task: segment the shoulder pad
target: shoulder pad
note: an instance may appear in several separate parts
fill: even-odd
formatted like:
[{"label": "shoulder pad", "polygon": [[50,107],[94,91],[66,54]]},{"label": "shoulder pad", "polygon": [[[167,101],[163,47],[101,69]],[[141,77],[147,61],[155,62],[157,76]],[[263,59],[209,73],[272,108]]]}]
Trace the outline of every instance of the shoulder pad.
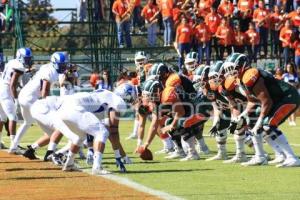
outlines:
[{"label": "shoulder pad", "polygon": [[23,72],[25,72],[25,69],[23,64],[17,60],[13,60],[9,62],[9,65],[11,65],[12,69]]},{"label": "shoulder pad", "polygon": [[168,78],[167,78],[165,86],[168,87],[175,87],[182,84],[181,81],[180,76],[176,73],[171,74]]},{"label": "shoulder pad", "polygon": [[254,86],[256,82],[259,79],[260,75],[260,74],[258,70],[259,69],[253,68],[249,69],[244,73],[244,74],[242,78],[242,82],[245,86],[250,87]]},{"label": "shoulder pad", "polygon": [[161,97],[161,102],[164,103],[172,103],[177,101],[178,97],[177,98],[176,88],[174,87],[166,87],[163,91]]},{"label": "shoulder pad", "polygon": [[233,91],[236,87],[237,86],[237,82],[235,78],[231,77],[226,79],[224,84],[225,90],[229,91]]}]

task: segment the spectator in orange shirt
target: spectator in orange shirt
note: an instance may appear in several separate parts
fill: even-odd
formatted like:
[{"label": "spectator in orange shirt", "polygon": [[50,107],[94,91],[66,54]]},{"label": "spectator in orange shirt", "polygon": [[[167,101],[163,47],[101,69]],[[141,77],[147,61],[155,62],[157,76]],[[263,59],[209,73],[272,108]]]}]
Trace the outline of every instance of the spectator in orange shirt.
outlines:
[{"label": "spectator in orange shirt", "polygon": [[216,33],[219,25],[221,21],[221,17],[216,11],[215,7],[211,7],[211,11],[205,18],[205,22],[209,29],[210,33],[211,33],[213,38],[212,37],[212,42],[215,49],[217,59],[219,60],[220,59],[220,55],[218,45],[218,41],[216,37],[215,36]]},{"label": "spectator in orange shirt", "polygon": [[91,75],[89,81],[92,87],[95,88],[96,88],[97,84],[100,79],[99,73],[98,70],[95,70]]},{"label": "spectator in orange shirt", "polygon": [[259,32],[260,37],[259,52],[260,54],[261,50],[262,45],[264,49],[264,55],[266,58],[268,51],[268,38],[269,20],[269,11],[265,8],[264,1],[262,0],[260,0],[258,4],[258,8],[254,10],[253,16],[253,20],[256,24],[257,32]]},{"label": "spectator in orange shirt", "polygon": [[230,0],[223,0],[219,6],[218,9],[218,13],[222,15],[224,17],[232,17],[233,15],[234,8],[233,3],[230,2]]},{"label": "spectator in orange shirt", "polygon": [[300,33],[298,33],[296,38],[293,44],[293,48],[295,49],[295,59],[296,71],[298,72],[300,68]]},{"label": "spectator in orange shirt", "polygon": [[241,33],[240,25],[238,24],[236,24],[234,28],[234,43],[233,41],[234,47],[234,52],[243,53],[245,52],[245,48],[246,34],[242,32]]},{"label": "spectator in orange shirt", "polygon": [[300,5],[296,10],[289,13],[287,17],[288,18],[291,20],[292,24],[295,28],[299,28],[300,26]]},{"label": "spectator in orange shirt", "polygon": [[192,36],[193,31],[190,25],[189,25],[185,16],[182,16],[181,20],[181,24],[177,27],[176,34],[176,38],[175,40],[178,46],[179,54],[180,52],[179,63],[179,68],[181,69],[184,63],[184,53],[186,54],[190,52],[190,48]]},{"label": "spectator in orange shirt", "polygon": [[273,9],[274,9],[270,16],[270,22],[271,40],[271,56],[273,55],[278,56],[281,51],[280,52],[281,46],[280,48],[279,33],[279,24],[282,22],[283,18],[282,13],[281,15],[279,6],[275,5]]},{"label": "spectator in orange shirt", "polygon": [[210,64],[211,52],[211,34],[208,27],[204,22],[204,20],[201,16],[199,19],[198,17],[198,25],[195,27],[194,32],[195,38],[197,43],[198,55],[198,63],[202,64],[204,56],[204,52],[205,52],[206,58],[206,64],[208,65]]},{"label": "spectator in orange shirt", "polygon": [[227,51],[227,55],[230,55],[232,50],[233,38],[233,31],[229,23],[229,18],[223,18],[220,25],[217,30],[216,35],[216,36],[219,40],[220,50],[220,60],[223,60],[223,58],[225,50]]},{"label": "spectator in orange shirt", "polygon": [[172,14],[173,4],[173,0],[160,0],[159,3],[159,7],[162,15],[164,28],[164,46],[171,46],[171,44],[173,40],[173,23]]},{"label": "spectator in orange shirt", "polygon": [[156,42],[157,30],[157,26],[159,10],[157,6],[157,5],[154,4],[154,0],[148,0],[147,4],[145,6],[142,11],[141,15],[145,20],[145,24],[147,28],[147,31],[148,45],[151,47],[155,46]]},{"label": "spectator in orange shirt", "polygon": [[200,16],[204,18],[207,17],[205,16],[211,12],[211,7],[213,6],[214,0],[200,0],[198,4],[199,5],[195,4],[197,10],[197,14],[199,18]]},{"label": "spectator in orange shirt", "polygon": [[115,15],[115,18],[117,26],[117,34],[119,46],[121,48],[125,47],[124,46],[123,31],[125,34],[125,39],[127,47],[131,47],[132,46],[130,32],[130,17],[131,9],[127,0],[115,0],[114,5],[113,3],[112,11]]},{"label": "spectator in orange shirt", "polygon": [[291,39],[293,35],[293,31],[291,25],[291,23],[288,19],[285,23],[285,25],[280,31],[280,36],[279,38],[282,43],[284,59],[284,66],[285,64],[286,66],[290,59],[290,53],[292,46],[292,44]]},{"label": "spectator in orange shirt", "polygon": [[251,23],[250,23],[248,31],[246,31],[246,37],[248,42],[247,47],[248,54],[250,59],[250,62],[254,61],[255,63],[257,60],[257,55],[259,47],[260,40],[259,33],[255,30],[255,26],[253,22]]}]

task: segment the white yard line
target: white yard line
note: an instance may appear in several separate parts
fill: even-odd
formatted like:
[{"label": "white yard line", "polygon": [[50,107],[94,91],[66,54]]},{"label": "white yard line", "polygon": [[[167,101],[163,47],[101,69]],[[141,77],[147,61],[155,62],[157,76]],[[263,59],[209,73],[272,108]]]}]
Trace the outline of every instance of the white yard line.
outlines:
[{"label": "white yard line", "polygon": [[[109,174],[107,175],[98,175],[101,177],[115,182],[129,187],[142,192],[152,195],[165,200],[183,200],[184,198],[179,197],[171,195],[171,194],[161,191],[149,188],[145,186],[131,180],[127,178],[118,176],[116,175]],[[85,172],[89,174],[91,174],[91,170],[89,169],[83,170],[83,172]]]}]

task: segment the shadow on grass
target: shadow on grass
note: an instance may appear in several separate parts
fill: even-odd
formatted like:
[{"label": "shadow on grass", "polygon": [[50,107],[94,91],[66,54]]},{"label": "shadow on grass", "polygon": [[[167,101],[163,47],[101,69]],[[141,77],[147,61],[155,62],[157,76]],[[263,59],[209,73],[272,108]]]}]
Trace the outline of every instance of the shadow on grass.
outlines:
[{"label": "shadow on grass", "polygon": [[9,172],[20,171],[26,171],[24,170],[29,171],[52,171],[61,170],[61,168],[12,168],[4,170]]},{"label": "shadow on grass", "polygon": [[78,178],[87,177],[85,176],[77,176],[67,177],[55,176],[49,177],[45,176],[43,177],[18,177],[6,179],[7,180],[41,180],[46,179],[44,180],[55,179],[65,179],[74,178]]},{"label": "shadow on grass", "polygon": [[156,170],[133,170],[127,171],[127,174],[141,174],[146,173],[144,174],[151,173],[170,173],[187,172],[204,171],[210,171],[215,169],[205,168],[203,169],[172,169]]}]

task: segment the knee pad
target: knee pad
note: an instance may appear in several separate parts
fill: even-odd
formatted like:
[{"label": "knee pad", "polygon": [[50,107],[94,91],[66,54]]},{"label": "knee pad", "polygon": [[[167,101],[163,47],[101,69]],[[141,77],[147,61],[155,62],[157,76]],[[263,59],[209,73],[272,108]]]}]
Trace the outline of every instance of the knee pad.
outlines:
[{"label": "knee pad", "polygon": [[105,144],[109,136],[109,132],[106,130],[102,130],[101,132],[96,134],[95,139],[95,141],[100,142]]},{"label": "knee pad", "polygon": [[75,136],[72,136],[71,140],[73,144],[78,145],[76,146],[80,146],[82,140],[83,143],[83,139],[82,139],[77,135],[73,135]]},{"label": "knee pad", "polygon": [[273,140],[276,140],[277,137],[283,134],[278,128],[270,126],[263,126],[263,136],[265,139],[270,138]]}]

